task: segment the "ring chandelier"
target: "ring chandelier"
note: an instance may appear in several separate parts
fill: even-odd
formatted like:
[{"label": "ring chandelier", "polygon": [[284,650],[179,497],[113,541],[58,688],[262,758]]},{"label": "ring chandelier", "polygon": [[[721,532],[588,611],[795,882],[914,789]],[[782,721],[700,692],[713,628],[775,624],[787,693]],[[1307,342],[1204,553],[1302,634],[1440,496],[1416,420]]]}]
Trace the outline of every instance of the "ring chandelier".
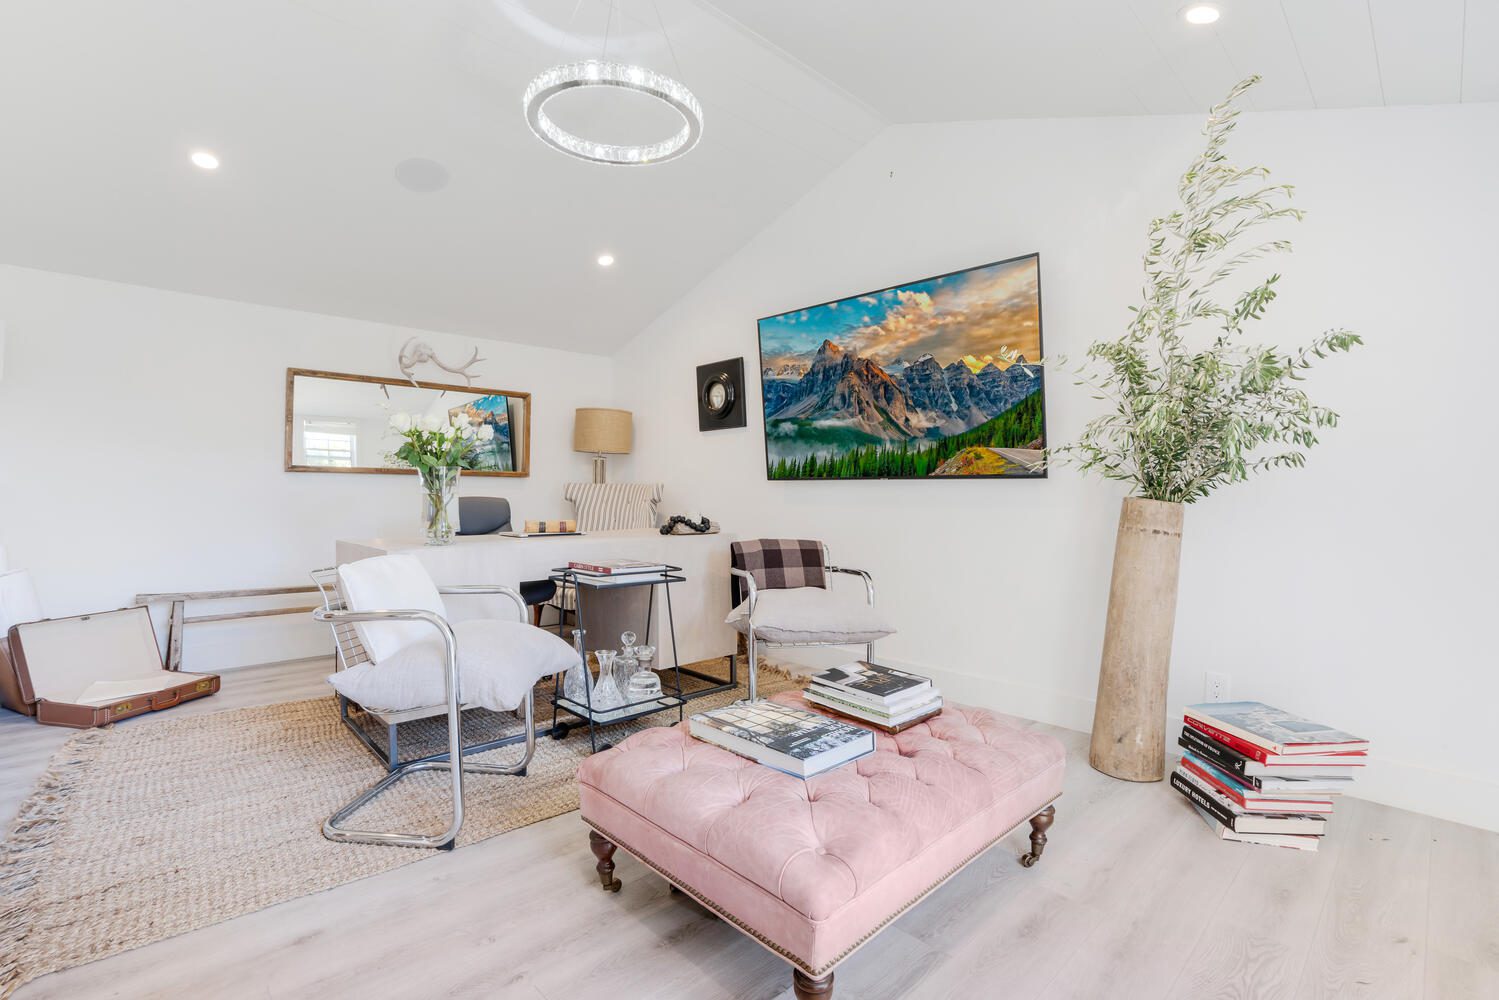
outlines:
[{"label": "ring chandelier", "polygon": [[[629,165],[659,163],[682,156],[696,145],[703,131],[703,114],[701,106],[689,89],[675,79],[642,66],[601,60],[590,60],[555,66],[534,78],[525,90],[523,104],[527,121],[534,133],[546,144],[569,155],[592,162]],[[618,87],[648,96],[676,110],[683,119],[683,128],[664,140],[647,144],[623,145],[593,141],[563,129],[545,114],[545,106],[550,99],[568,90],[588,87]]]}]

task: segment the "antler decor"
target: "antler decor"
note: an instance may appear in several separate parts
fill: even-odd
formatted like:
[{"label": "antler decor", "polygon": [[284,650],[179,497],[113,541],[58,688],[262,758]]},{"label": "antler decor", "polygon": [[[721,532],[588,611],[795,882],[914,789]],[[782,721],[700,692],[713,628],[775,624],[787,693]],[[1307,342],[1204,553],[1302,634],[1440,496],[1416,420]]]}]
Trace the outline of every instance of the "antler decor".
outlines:
[{"label": "antler decor", "polygon": [[467,385],[472,385],[475,377],[467,370],[477,363],[486,359],[479,357],[478,348],[474,349],[472,357],[459,367],[448,366],[438,359],[433,348],[426,343],[411,337],[401,349],[398,356],[398,367],[402,375],[416,386],[417,382],[413,370],[416,365],[429,362],[450,373],[463,376]]}]

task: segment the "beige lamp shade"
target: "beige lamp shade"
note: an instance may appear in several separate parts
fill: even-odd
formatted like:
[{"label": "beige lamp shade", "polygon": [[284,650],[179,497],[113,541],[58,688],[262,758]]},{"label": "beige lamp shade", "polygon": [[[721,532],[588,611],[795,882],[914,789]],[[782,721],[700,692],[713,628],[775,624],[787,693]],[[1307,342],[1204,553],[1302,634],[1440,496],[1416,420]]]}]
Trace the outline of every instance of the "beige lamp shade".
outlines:
[{"label": "beige lamp shade", "polygon": [[574,451],[597,454],[629,454],[632,447],[632,412],[627,410],[604,408],[579,408],[575,410]]}]

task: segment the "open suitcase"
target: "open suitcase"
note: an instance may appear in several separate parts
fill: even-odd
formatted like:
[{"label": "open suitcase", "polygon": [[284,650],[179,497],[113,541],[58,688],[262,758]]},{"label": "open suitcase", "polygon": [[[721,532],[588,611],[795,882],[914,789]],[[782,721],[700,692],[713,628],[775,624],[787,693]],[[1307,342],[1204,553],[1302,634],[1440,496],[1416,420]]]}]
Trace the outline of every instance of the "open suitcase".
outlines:
[{"label": "open suitcase", "polygon": [[131,607],[113,611],[17,624],[8,629],[8,649],[0,647],[0,706],[35,717],[39,723],[76,728],[88,728],[171,707],[183,701],[207,696],[219,691],[220,680],[217,674],[197,674],[165,670],[147,608]]}]

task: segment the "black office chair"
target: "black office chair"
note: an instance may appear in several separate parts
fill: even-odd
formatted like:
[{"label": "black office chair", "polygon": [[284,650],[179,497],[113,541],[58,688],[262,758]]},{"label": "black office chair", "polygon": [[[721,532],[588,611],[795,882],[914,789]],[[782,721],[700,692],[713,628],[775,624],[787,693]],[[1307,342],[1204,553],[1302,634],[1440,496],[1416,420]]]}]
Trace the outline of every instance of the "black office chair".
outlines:
[{"label": "black office chair", "polygon": [[[464,496],[459,498],[459,524],[458,535],[484,535],[512,529],[511,511],[508,499],[496,497]],[[542,608],[555,595],[556,584],[549,580],[521,581],[518,589],[526,605],[531,609],[532,623],[539,627]]]}]

